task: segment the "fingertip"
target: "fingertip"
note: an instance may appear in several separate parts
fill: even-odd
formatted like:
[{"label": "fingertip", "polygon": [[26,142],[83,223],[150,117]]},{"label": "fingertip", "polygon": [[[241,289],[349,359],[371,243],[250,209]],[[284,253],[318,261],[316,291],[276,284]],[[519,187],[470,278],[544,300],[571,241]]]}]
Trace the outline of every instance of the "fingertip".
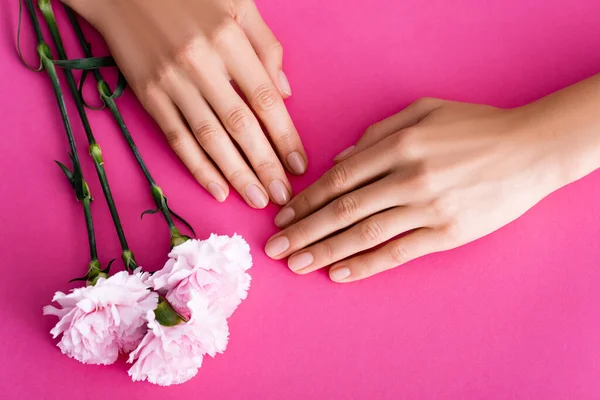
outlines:
[{"label": "fingertip", "polygon": [[279,88],[282,94],[282,97],[285,99],[289,98],[292,94],[291,87],[288,79],[286,75],[283,71],[284,70],[279,70],[278,75],[278,80],[277,78]]},{"label": "fingertip", "polygon": [[221,203],[225,201],[227,199],[228,195],[228,191],[224,190],[222,186],[215,182],[210,182],[207,186],[207,190],[217,201]]},{"label": "fingertip", "polygon": [[264,191],[255,184],[248,184],[244,190],[244,193],[248,204],[252,207],[257,209],[261,209],[265,208],[268,204],[268,198]]},{"label": "fingertip", "polygon": [[287,159],[287,163],[290,170],[293,174],[297,175],[301,175],[305,173],[307,169],[307,162],[304,156],[297,151],[295,151],[288,155]]},{"label": "fingertip", "polygon": [[330,279],[334,282],[338,283],[342,283],[349,282],[349,278],[351,277],[351,269],[346,266],[335,266],[330,268],[329,275]]}]

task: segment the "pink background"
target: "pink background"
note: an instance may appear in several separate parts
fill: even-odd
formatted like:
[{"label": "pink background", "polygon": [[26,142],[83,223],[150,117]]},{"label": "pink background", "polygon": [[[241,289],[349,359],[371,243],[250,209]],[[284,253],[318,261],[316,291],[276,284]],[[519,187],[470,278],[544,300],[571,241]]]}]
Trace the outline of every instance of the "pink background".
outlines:
[{"label": "pink background", "polygon": [[[363,282],[343,286],[331,283],[324,272],[297,277],[282,262],[269,261],[262,251],[266,239],[276,231],[272,221],[276,208],[253,212],[236,195],[220,206],[198,186],[166,146],[159,131],[129,91],[119,103],[142,152],[175,208],[190,220],[200,234],[239,232],[250,241],[255,262],[251,295],[231,319],[231,342],[225,354],[206,361],[198,376],[183,386],[164,388],[130,381],[123,361],[108,367],[84,366],[62,355],[48,333],[56,319],[40,314],[55,290],[69,290],[68,280],[84,273],[88,255],[81,210],[53,159],[67,162],[67,146],[47,77],[22,68],[14,50],[18,2],[3,0],[0,18],[0,107],[2,138],[0,162],[0,263],[2,274],[0,340],[0,397],[7,399],[161,399],[169,398],[236,399],[516,399],[600,399],[600,173],[594,174],[550,196],[521,219],[498,232],[455,251],[431,256]],[[292,1],[260,0],[258,5],[285,48],[285,67],[295,94],[287,103],[307,147],[311,165],[306,177],[291,180],[297,192],[331,166],[331,157],[355,141],[368,124],[396,112],[421,95],[511,107],[521,105],[600,71],[600,2],[593,0],[466,0],[458,1],[436,0],[312,0]],[[140,263],[151,270],[162,266],[168,249],[166,230],[160,217],[138,218],[152,203],[144,181],[108,113],[88,113],[104,153],[109,177],[129,241]],[[102,262],[119,256],[119,246],[89,158],[84,154],[84,136],[76,115],[72,114],[86,175],[97,200],[93,208]],[[28,58],[34,60],[30,23],[26,21],[23,44]],[[77,55],[75,42],[69,34],[70,55]]]}]

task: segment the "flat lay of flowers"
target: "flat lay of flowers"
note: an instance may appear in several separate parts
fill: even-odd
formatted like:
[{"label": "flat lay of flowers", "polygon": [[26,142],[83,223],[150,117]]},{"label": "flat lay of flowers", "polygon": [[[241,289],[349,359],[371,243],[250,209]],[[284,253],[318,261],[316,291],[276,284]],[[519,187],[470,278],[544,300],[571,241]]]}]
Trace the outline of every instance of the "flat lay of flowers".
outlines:
[{"label": "flat lay of flowers", "polygon": [[[128,373],[133,381],[144,381],[163,386],[185,383],[197,374],[205,356],[213,357],[225,351],[230,337],[228,319],[247,296],[251,279],[248,271],[252,266],[250,248],[242,236],[210,234],[205,240],[196,239],[192,227],[172,209],[163,191],[153,178],[137,147],[116,104],[126,85],[122,75],[112,91],[102,76],[101,68],[116,68],[111,57],[94,57],[73,11],[64,7],[86,58],[69,59],[49,0],[40,0],[36,5],[30,0],[24,1],[35,31],[40,64],[37,68],[26,65],[30,69],[44,73],[49,77],[67,138],[69,163],[56,162],[65,175],[83,211],[90,257],[86,270],[74,266],[73,273],[80,286],[66,293],[58,290],[42,314],[59,318],[49,334],[58,341],[57,346],[63,354],[84,364],[108,365],[116,362],[120,355],[127,355]],[[100,145],[96,139],[86,113],[92,108],[84,101],[81,89],[86,78],[91,75],[95,78],[103,109],[108,109],[116,121],[115,130],[123,136],[147,181],[156,207],[141,214],[161,214],[168,227],[170,252],[166,255],[164,266],[152,266],[147,270],[137,264],[133,251],[129,247],[109,183],[110,165],[105,165]],[[68,92],[73,97],[79,118],[86,133],[88,149],[121,246],[121,257],[124,271],[111,272],[112,261],[104,267],[99,261],[92,211],[93,197],[81,168],[78,147],[72,132],[72,123],[65,104],[65,94],[57,73],[57,67],[64,70]],[[45,39],[38,12],[42,15],[56,50],[54,55]],[[181,223],[192,235],[183,234],[175,223]],[[76,81],[72,70],[82,70],[80,82]]]}]

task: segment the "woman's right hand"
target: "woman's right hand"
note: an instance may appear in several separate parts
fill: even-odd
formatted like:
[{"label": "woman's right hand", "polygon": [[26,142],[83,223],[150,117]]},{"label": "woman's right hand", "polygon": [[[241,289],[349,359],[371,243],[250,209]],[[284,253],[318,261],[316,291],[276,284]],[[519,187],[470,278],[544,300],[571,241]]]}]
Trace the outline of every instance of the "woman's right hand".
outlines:
[{"label": "woman's right hand", "polygon": [[[191,172],[197,181],[219,201],[224,201],[228,195],[228,180],[252,208],[264,208],[270,198],[281,206],[290,200],[292,192],[283,165],[294,174],[303,174],[307,166],[306,153],[282,99],[291,95],[290,87],[282,68],[282,47],[261,17],[252,0],[107,0],[64,0],[67,4],[86,19],[102,34],[123,74],[145,108],[158,123],[171,147]],[[250,108],[233,86],[233,81],[250,104]],[[263,133],[261,122],[268,136]]]}]

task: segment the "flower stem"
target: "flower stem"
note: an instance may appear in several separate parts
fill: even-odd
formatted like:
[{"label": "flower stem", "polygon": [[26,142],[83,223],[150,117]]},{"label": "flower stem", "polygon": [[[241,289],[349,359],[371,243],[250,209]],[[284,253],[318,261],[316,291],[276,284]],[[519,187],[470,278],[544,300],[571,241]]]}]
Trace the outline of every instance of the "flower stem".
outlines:
[{"label": "flower stem", "polygon": [[32,1],[26,0],[26,5],[32,20],[38,44],[37,48],[37,52],[40,58],[41,64],[50,78],[61,117],[68,139],[70,151],[70,156],[73,170],[72,172],[62,166],[61,167],[66,174],[75,191],[77,199],[81,201],[85,217],[87,232],[90,255],[90,265],[98,262],[97,250],[91,208],[92,197],[87,184],[84,179],[79,159],[75,142],[73,136],[72,129],[56,70],[51,58],[50,50],[44,40]]},{"label": "flower stem", "polygon": [[[96,140],[91,129],[85,110],[83,103],[79,94],[75,80],[72,73],[69,69],[65,69],[65,73],[68,85],[75,102],[77,110],[84,128],[88,142],[90,154],[93,160],[98,177],[118,236],[122,251],[122,258],[127,269],[134,270],[137,266],[133,254],[130,250],[123,229],[110,188],[104,165],[101,149]],[[38,0],[38,6],[47,24],[60,59],[63,60],[68,60],[66,53],[58,28],[50,0]]]},{"label": "flower stem", "polygon": [[[187,237],[180,234],[174,223],[172,213],[168,206],[167,199],[162,190],[156,183],[152,176],[139,151],[116,104],[115,100],[116,96],[110,90],[110,89],[98,68],[92,71],[97,82],[97,88],[104,103],[108,108],[112,114],[120,130],[150,186],[151,192],[157,208],[163,215],[171,233],[171,241],[175,241],[180,242]],[[75,13],[65,4],[63,4],[80,44],[84,52],[85,57],[89,58],[93,57],[90,46],[84,35]],[[182,220],[186,225],[190,226],[186,221]]]}]

